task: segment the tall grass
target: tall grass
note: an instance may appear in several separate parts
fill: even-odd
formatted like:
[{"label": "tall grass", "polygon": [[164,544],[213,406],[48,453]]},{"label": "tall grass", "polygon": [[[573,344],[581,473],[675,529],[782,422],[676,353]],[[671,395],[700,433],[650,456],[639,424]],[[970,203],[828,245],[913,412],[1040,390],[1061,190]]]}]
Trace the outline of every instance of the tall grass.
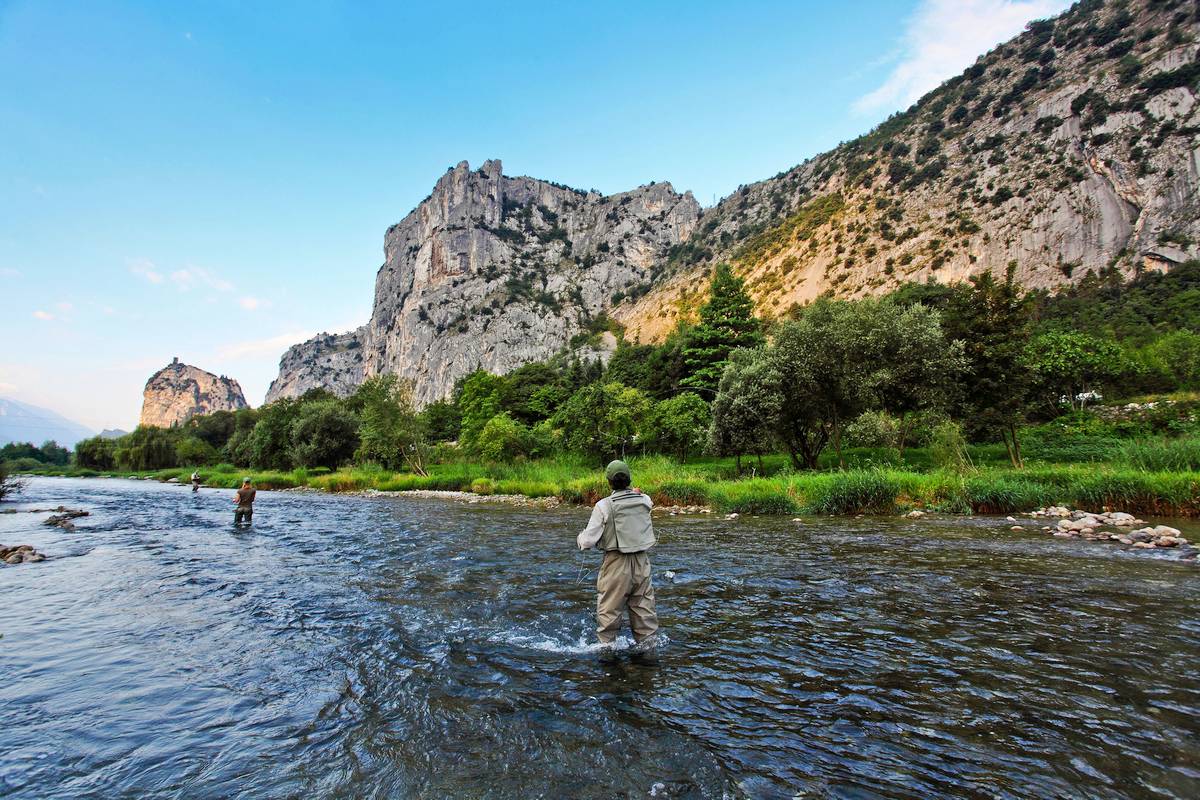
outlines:
[{"label": "tall grass", "polygon": [[1175,471],[1175,472],[1200,470],[1200,438],[1187,438],[1175,439],[1154,439],[1126,442],[1120,449],[1117,455],[1117,462],[1136,469],[1152,472]]}]

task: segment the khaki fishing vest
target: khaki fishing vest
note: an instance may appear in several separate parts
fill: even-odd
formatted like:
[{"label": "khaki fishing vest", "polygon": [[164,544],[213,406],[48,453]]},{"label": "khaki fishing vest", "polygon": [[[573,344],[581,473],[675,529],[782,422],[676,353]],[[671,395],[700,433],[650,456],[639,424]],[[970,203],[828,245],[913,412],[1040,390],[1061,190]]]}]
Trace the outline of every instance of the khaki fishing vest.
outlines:
[{"label": "khaki fishing vest", "polygon": [[607,551],[618,550],[623,553],[635,553],[644,551],[655,545],[656,541],[651,519],[650,511],[646,506],[643,495],[629,490],[615,492],[609,497],[598,501],[608,504],[608,517],[604,531],[597,545],[600,550]]}]

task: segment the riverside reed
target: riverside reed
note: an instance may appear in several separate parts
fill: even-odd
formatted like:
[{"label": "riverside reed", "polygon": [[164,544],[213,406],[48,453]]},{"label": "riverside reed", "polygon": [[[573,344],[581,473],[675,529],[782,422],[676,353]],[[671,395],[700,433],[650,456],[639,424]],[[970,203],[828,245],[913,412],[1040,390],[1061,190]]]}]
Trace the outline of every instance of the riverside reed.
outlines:
[{"label": "riverside reed", "polygon": [[[630,458],[637,485],[660,505],[705,505],[721,513],[782,514],[892,514],[916,508],[954,513],[1014,513],[1054,504],[1098,510],[1104,507],[1140,514],[1171,516],[1200,516],[1200,471],[1148,471],[1121,465],[1040,465],[1019,470],[1000,466],[985,466],[960,472],[937,470],[924,472],[894,467],[873,467],[821,472],[793,472],[781,469],[764,477],[733,478],[731,466],[718,459],[682,464],[661,456]],[[436,490],[558,498],[567,503],[590,504],[608,492],[600,470],[580,460],[548,459],[508,465],[459,462],[433,465],[428,476],[363,467],[338,470],[246,471],[227,465],[197,468],[206,485],[233,489],[247,473],[261,489],[311,488],[330,492]],[[186,484],[191,467],[138,474],[164,481],[174,478]],[[93,470],[47,470],[42,474],[97,475]]]}]

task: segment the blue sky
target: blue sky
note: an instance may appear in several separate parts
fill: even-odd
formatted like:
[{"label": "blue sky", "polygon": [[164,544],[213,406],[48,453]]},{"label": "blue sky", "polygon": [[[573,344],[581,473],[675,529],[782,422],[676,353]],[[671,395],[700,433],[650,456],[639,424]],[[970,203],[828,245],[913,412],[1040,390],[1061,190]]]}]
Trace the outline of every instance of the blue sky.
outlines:
[{"label": "blue sky", "polygon": [[50,408],[94,428],[134,426],[146,378],[173,357],[239,379],[251,404],[260,404],[285,347],[321,330],[345,330],[368,319],[385,228],[407,214],[454,162],[502,158],[506,174],[524,174],[611,193],[655,180],[692,190],[705,206],[744,183],[767,177],[863,132],[1034,19],[1064,9],[1065,0],[860,0],[852,4],[803,2],[457,3],[32,2],[0,0],[0,367],[0,394]]}]

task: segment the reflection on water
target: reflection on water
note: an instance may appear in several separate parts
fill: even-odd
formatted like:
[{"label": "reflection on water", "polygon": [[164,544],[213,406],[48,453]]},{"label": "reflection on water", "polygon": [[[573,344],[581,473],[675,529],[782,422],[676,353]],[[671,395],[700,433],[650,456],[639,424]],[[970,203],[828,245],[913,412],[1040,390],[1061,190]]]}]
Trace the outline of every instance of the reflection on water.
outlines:
[{"label": "reflection on water", "polygon": [[233,531],[229,493],[123,481],[33,480],[25,501],[92,509],[74,533],[41,527],[37,515],[0,515],[0,543],[31,543],[52,560],[0,570],[0,794],[21,798],[159,795],[277,797],[908,797],[1200,797],[1200,694],[1196,687],[1200,626],[1194,612],[1200,569],[1106,546],[1013,533],[996,521],[813,520],[668,518],[659,521],[661,545],[654,561],[662,621],[669,638],[657,668],[624,660],[601,666],[591,648],[593,594],[572,544],[587,510],[545,511],[418,500],[376,500],[260,492],[252,531]]}]

